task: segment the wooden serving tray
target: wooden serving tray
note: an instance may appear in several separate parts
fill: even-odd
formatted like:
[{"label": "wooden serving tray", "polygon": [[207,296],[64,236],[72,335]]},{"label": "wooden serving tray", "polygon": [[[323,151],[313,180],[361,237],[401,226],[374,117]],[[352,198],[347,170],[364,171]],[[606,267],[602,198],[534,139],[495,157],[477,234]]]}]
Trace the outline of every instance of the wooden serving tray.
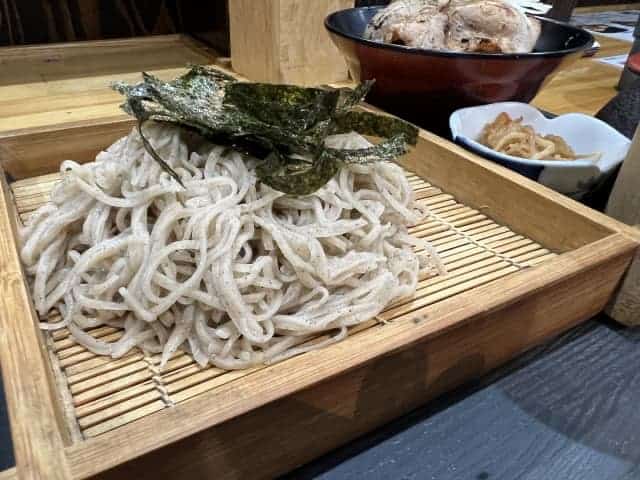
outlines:
[{"label": "wooden serving tray", "polygon": [[[135,80],[140,70],[149,70],[163,78],[175,77],[185,63],[219,63],[214,53],[188,37],[172,36],[145,39],[3,49],[0,60],[7,68],[0,72],[0,278],[3,290],[0,299],[0,360],[10,416],[17,468],[1,473],[0,478],[114,478],[175,478],[183,475],[195,478],[266,478],[290,470],[424,403],[435,396],[489,370],[600,311],[612,295],[639,244],[628,238],[622,225],[423,131],[417,148],[402,160],[419,201],[430,206],[437,220],[414,227],[411,233],[432,240],[445,260],[450,275],[421,282],[415,298],[390,309],[379,318],[353,330],[344,342],[270,366],[235,373],[197,367],[185,354],[176,354],[165,371],[157,371],[157,358],[133,352],[119,361],[95,356],[75,344],[65,331],[41,333],[17,254],[16,225],[46,200],[64,159],[91,161],[100,150],[128,132],[133,124],[117,109],[121,98],[107,88],[110,80]],[[115,339],[118,331],[99,327],[93,335]]]},{"label": "wooden serving tray", "polygon": [[[236,479],[269,477],[283,473],[418,406],[437,395],[487,371],[604,309],[638,246],[616,222],[506,170],[481,159],[424,131],[415,150],[401,160],[419,201],[430,206],[437,219],[412,228],[412,234],[432,240],[444,258],[450,274],[421,282],[414,298],[386,311],[381,317],[353,330],[346,341],[269,366],[236,372],[198,368],[187,355],[177,354],[162,373],[157,368],[158,358],[134,352],[119,360],[97,357],[75,344],[65,331],[41,333],[17,255],[16,224],[46,200],[61,160],[91,161],[99,151],[130,130],[132,122],[118,119],[17,132],[0,138],[2,182],[0,201],[0,266],[4,294],[0,303],[0,361],[8,399],[18,472],[26,478],[85,478],[99,473],[101,478],[173,478],[182,475]],[[93,335],[114,339],[120,334],[113,329],[97,328]]]},{"label": "wooden serving tray", "polygon": [[109,88],[111,82],[119,80],[130,82],[140,81],[140,71],[147,71],[165,80],[174,78],[183,72],[186,64],[208,64],[216,62],[219,57],[214,51],[191,37],[184,35],[165,35],[128,39],[105,40],[30,46],[0,47],[0,132],[29,128],[44,128],[74,122],[96,121],[127,118],[119,107],[122,102],[122,96]]}]

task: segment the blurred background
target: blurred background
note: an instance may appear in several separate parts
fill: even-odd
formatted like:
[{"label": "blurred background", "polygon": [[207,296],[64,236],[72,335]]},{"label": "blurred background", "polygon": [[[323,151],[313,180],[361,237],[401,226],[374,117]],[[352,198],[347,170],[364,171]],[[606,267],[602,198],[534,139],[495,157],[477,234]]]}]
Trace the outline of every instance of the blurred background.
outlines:
[{"label": "blurred background", "polygon": [[[0,0],[0,46],[102,39],[186,32],[195,34],[209,43],[222,54],[228,54],[229,46],[227,0],[198,1],[194,0]],[[626,0],[579,0],[577,6],[588,6],[606,4],[623,4]],[[387,4],[390,0],[355,0],[358,5]],[[572,4],[572,0],[562,0]]]}]

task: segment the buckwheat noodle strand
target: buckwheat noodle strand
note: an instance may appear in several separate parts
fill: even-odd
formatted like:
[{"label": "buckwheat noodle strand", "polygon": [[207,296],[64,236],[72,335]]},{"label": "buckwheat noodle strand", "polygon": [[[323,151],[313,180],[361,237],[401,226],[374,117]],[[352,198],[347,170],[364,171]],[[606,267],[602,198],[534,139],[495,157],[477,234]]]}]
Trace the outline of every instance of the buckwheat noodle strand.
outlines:
[{"label": "buckwheat noodle strand", "polygon": [[[236,152],[189,137],[177,127],[149,123],[145,132],[155,149],[181,177],[185,190],[163,172],[147,153],[135,129],[85,165],[66,160],[61,166],[62,179],[52,192],[50,202],[34,213],[21,232],[21,257],[29,277],[35,306],[42,319],[57,309],[62,319],[55,323],[42,322],[42,329],[67,328],[77,342],[96,354],[119,357],[136,347],[160,354],[163,366],[177,349],[187,349],[200,365],[211,364],[224,369],[239,369],[280,360],[344,339],[350,327],[374,317],[390,304],[414,293],[421,272],[442,273],[442,266],[433,248],[425,242],[417,242],[407,234],[407,227],[428,213],[413,206],[413,193],[400,166],[389,163],[347,166],[317,193],[304,197],[289,197],[257,182],[254,171],[255,161]],[[94,338],[86,331],[102,324],[124,329],[122,337],[114,343]],[[361,136],[351,134],[332,137],[327,142],[338,148],[363,148],[371,145]],[[413,246],[422,247],[421,257],[414,253]]]}]

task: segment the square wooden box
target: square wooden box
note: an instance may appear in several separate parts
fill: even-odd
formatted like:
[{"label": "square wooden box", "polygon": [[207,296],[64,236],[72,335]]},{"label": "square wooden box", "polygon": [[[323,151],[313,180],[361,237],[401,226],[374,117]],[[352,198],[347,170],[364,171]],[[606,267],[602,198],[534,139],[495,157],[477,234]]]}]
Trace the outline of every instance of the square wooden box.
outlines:
[{"label": "square wooden box", "polygon": [[[353,331],[345,341],[271,366],[236,372],[197,368],[186,355],[177,355],[164,372],[157,372],[157,358],[134,352],[119,361],[95,357],[74,343],[64,331],[51,334],[40,332],[17,252],[16,227],[21,218],[46,200],[61,160],[91,161],[100,150],[128,132],[133,123],[118,114],[111,93],[105,95],[105,113],[91,119],[58,125],[36,125],[30,129],[0,135],[0,165],[3,170],[0,200],[0,278],[3,286],[0,304],[0,361],[8,401],[17,468],[3,473],[0,477],[49,478],[178,478],[264,478],[286,472],[420,405],[439,394],[480,375],[603,310],[639,246],[618,223],[424,131],[417,147],[402,160],[419,201],[431,207],[434,217],[411,231],[434,242],[448,265],[449,275],[422,282],[414,299],[393,307],[380,317],[388,324],[374,320]],[[93,334],[116,339],[119,332],[98,328]],[[136,66],[134,49],[128,48],[131,66]],[[82,64],[82,53],[67,59]],[[85,95],[79,101],[93,102],[93,95]],[[144,49],[166,50],[146,43]],[[83,110],[72,111],[83,119]]]}]

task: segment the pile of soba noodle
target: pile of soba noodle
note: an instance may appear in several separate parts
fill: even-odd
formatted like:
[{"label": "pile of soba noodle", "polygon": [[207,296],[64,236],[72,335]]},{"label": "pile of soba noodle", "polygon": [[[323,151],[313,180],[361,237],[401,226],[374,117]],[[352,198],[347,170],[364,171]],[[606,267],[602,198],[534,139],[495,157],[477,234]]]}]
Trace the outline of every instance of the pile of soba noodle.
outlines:
[{"label": "pile of soba noodle", "polygon": [[[198,140],[171,125],[147,123],[144,132],[162,158],[182,177],[185,190],[169,177],[145,150],[137,130],[116,142],[91,163],[82,165],[68,160],[61,165],[62,179],[53,190],[50,202],[36,211],[22,231],[21,257],[29,275],[36,309],[43,319],[58,309],[61,321],[40,324],[46,329],[67,328],[77,342],[96,354],[120,357],[137,346],[150,353],[161,353],[162,366],[179,347],[188,351],[200,365],[212,364],[223,369],[236,369],[277,361],[345,338],[348,328],[374,317],[394,301],[413,294],[421,271],[441,269],[436,255],[426,242],[421,257],[416,254],[406,228],[426,213],[413,207],[412,191],[401,168],[388,162],[344,167],[325,187],[306,197],[289,197],[256,181],[252,160],[234,151]],[[93,337],[86,331],[102,324],[124,329],[123,336],[112,344]],[[353,134],[330,137],[332,147],[361,148],[370,145],[363,137]],[[326,334],[319,342],[316,338],[321,331]]]}]

